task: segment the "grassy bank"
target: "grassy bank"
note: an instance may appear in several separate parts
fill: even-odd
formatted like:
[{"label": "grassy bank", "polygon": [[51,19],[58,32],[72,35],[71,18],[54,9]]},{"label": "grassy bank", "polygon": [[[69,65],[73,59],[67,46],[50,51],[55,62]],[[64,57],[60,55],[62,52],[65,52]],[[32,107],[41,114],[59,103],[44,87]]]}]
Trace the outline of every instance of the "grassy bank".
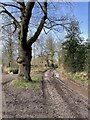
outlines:
[{"label": "grassy bank", "polygon": [[21,80],[14,80],[10,83],[16,87],[23,88],[39,88],[40,86],[40,82],[42,79],[40,74],[34,74],[36,75],[32,76],[32,82],[30,82],[26,80],[27,81]]},{"label": "grassy bank", "polygon": [[88,86],[88,76],[86,71],[82,72],[77,72],[72,74],[71,72],[67,72],[61,67],[57,69],[57,71],[63,74],[68,78],[72,80],[82,84],[83,85]]},{"label": "grassy bank", "polygon": [[27,81],[21,80],[14,80],[10,83],[16,87],[21,88],[36,88],[36,89],[40,87],[41,82],[43,73],[47,68],[43,68],[42,66],[42,68],[38,67],[35,68],[33,67],[32,66],[31,73],[32,82],[30,82],[26,80]]}]

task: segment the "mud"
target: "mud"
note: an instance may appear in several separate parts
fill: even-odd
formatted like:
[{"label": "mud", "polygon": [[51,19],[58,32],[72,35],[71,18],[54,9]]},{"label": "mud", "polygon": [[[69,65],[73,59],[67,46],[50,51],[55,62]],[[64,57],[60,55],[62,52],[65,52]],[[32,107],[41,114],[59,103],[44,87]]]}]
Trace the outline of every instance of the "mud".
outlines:
[{"label": "mud", "polygon": [[[3,98],[3,112],[2,114],[3,118],[76,118],[77,120],[80,118],[84,118],[88,119],[89,115],[90,107],[88,104],[88,100],[87,96],[86,96],[77,89],[77,84],[76,87],[77,90],[75,90],[75,84],[71,82],[72,86],[66,84],[65,80],[63,80],[55,75],[55,71],[53,70],[49,70],[45,72],[43,76],[43,80],[40,84],[40,86],[38,89],[30,88],[24,89],[26,88],[16,88],[16,87],[11,85],[10,83],[13,79],[17,78],[17,75],[6,75],[4,74],[2,78],[3,78],[2,86]],[[84,87],[82,87],[80,88],[84,90]],[[70,82],[69,80],[67,83]],[[81,87],[79,86],[78,86],[79,88]]]}]

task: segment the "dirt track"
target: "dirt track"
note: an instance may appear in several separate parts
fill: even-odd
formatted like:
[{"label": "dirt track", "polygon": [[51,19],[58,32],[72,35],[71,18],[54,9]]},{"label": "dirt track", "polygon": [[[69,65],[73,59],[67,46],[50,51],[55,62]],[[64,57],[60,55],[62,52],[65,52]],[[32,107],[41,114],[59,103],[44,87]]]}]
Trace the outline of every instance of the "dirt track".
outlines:
[{"label": "dirt track", "polygon": [[12,80],[16,78],[18,76],[13,75],[15,76],[11,75],[3,75],[3,84],[2,82],[3,88],[3,110],[2,108],[3,112],[3,118],[42,118],[46,116],[45,112],[44,111],[43,98],[42,87],[41,87],[37,89],[27,88],[29,89],[21,88],[17,88],[11,85],[10,82]]},{"label": "dirt track", "polygon": [[84,98],[81,94],[79,94],[64,83],[65,82],[59,79],[55,77],[57,76],[54,76],[52,69],[51,71],[47,71],[44,77],[44,96],[46,100],[47,107],[46,108],[48,112],[49,115],[55,118],[83,118],[88,118],[88,100],[85,96]]},{"label": "dirt track", "polygon": [[[54,74],[53,70],[48,70],[44,75],[43,77],[43,81],[40,88],[36,90],[37,89],[23,89],[19,88],[17,89],[11,85],[10,84],[10,77],[12,81],[13,77],[16,77],[17,76],[7,75],[8,76],[4,75],[3,78],[3,89],[5,97],[3,104],[3,118],[77,118],[77,119],[80,118],[88,118],[88,112],[89,114],[88,108],[89,108],[88,104],[88,100],[87,98],[82,96],[79,92],[75,91],[63,81],[57,78]],[[75,84],[74,87],[75,89]]]}]

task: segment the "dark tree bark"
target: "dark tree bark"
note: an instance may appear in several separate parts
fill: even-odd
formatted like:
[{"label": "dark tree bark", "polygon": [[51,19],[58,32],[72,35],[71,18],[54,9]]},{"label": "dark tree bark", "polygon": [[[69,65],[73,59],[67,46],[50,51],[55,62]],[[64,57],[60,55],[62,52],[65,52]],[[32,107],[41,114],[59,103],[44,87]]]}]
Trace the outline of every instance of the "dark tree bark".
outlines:
[{"label": "dark tree bark", "polygon": [[[21,55],[20,58],[21,59],[20,62],[18,58],[19,68],[19,78],[22,79],[32,81],[31,77],[30,76],[31,67],[32,51],[32,45],[37,39],[43,28],[45,21],[47,17],[47,15],[45,14],[44,15],[41,20],[39,27],[38,26],[37,30],[34,35],[31,39],[27,40],[28,27],[30,19],[32,14],[32,10],[34,6],[35,2],[28,2],[26,5],[26,9],[23,3],[23,5],[21,4],[20,3],[21,8],[23,8],[21,12],[22,12],[21,18],[22,20],[21,28],[19,33],[20,37],[20,52],[21,50],[20,55]],[[46,14],[47,5],[46,1],[44,4],[44,6],[45,12]]]},{"label": "dark tree bark", "polygon": [[58,64],[60,67],[61,57],[60,59],[60,54],[61,54],[59,50],[58,55]]},{"label": "dark tree bark", "polygon": [[32,81],[30,76],[31,66],[32,53],[32,49],[30,45],[29,49],[28,47],[27,50],[23,50],[22,48],[21,52],[21,56],[17,59],[17,61],[19,64],[19,77],[18,75],[19,79],[22,79]]}]

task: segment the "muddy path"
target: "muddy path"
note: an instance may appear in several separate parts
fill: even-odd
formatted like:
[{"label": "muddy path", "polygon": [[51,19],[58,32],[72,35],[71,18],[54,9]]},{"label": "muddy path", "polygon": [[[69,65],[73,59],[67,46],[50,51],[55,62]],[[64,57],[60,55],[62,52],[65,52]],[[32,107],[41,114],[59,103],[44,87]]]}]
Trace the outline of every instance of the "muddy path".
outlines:
[{"label": "muddy path", "polygon": [[[17,78],[17,75],[4,75],[6,74],[2,75],[2,94],[3,98],[2,103],[3,104],[2,107],[2,118],[13,118],[11,119],[16,118],[44,118],[48,116],[45,114],[43,100],[44,102],[43,98],[42,87],[36,89],[32,88],[17,88],[11,84],[10,84],[13,79]],[[41,83],[40,87],[42,85]]]},{"label": "muddy path", "polygon": [[[88,115],[90,109],[88,103],[88,98],[85,96],[81,94],[81,92],[75,90],[75,84],[72,84],[72,88],[68,83],[68,87],[65,81],[57,77],[56,71],[55,71],[51,69],[51,70],[46,71],[43,75],[43,80],[40,84],[40,86],[38,89],[26,88],[28,89],[22,88],[17,88],[11,85],[10,83],[13,79],[17,78],[17,75],[2,75],[3,80],[2,84],[2,88],[3,94],[2,93],[3,98],[3,102],[2,100],[3,105],[2,109],[3,113],[2,114],[3,118],[76,118],[77,120],[80,118],[87,118],[87,120],[89,116]],[[80,87],[79,85],[78,87]],[[77,87],[76,88],[77,90]]]},{"label": "muddy path", "polygon": [[[54,70],[49,70],[45,73],[44,77],[43,86],[44,90],[43,93],[44,91],[44,95],[46,102],[45,100],[46,104],[46,107],[48,114],[54,118],[87,118],[88,120],[89,115],[89,111],[88,98],[84,97],[84,95],[80,94],[80,92],[75,90],[66,84],[65,81],[61,80],[59,79],[61,78],[57,78],[57,76],[55,74]],[[75,88],[75,84],[73,83],[74,88]],[[77,84],[76,87],[77,89]]]}]

